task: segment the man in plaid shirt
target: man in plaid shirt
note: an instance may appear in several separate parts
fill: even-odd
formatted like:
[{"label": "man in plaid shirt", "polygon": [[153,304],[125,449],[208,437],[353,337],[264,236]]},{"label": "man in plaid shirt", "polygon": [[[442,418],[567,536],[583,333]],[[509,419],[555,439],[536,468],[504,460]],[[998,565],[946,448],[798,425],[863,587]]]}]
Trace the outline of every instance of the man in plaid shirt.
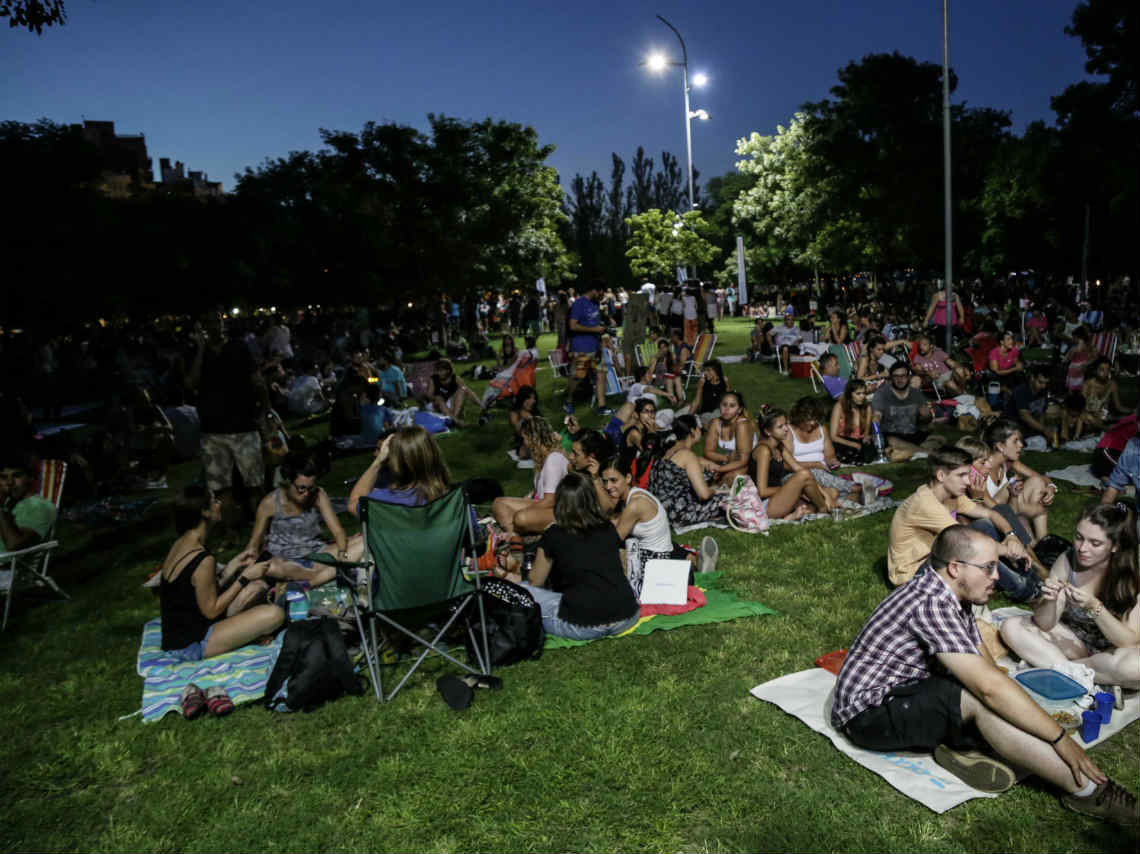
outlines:
[{"label": "man in plaid shirt", "polygon": [[1140,826],[1140,802],[1101,772],[1079,745],[1011,679],[997,667],[981,641],[970,606],[987,602],[997,582],[997,543],[978,531],[956,524],[943,530],[933,542],[929,567],[890,594],[874,612],[852,644],[837,681],[831,723],[861,748],[877,751],[916,750],[934,752],[935,761],[973,787],[990,792],[1005,791],[1017,781],[1010,766],[977,748],[985,748],[1063,789],[1062,803],[1071,810],[1131,827]]}]

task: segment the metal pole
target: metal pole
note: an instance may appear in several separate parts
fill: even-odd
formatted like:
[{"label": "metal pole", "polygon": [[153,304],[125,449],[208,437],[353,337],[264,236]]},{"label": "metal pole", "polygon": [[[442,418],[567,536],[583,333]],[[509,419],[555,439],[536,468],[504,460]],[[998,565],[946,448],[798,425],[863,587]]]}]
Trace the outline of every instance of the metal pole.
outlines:
[{"label": "metal pole", "polygon": [[950,108],[949,45],[949,0],[943,0],[943,137],[944,159],[944,249],[945,261],[946,315],[945,350],[948,355],[953,353],[952,333],[954,316],[953,301],[952,222],[951,140]]},{"label": "metal pole", "polygon": [[666,19],[658,13],[657,18],[674,32],[680,43],[682,50],[682,60],[680,64],[683,72],[683,95],[687,158],[689,210],[693,210],[695,206],[691,138],[691,126],[689,90],[687,79],[687,50],[683,38],[677,29]]}]

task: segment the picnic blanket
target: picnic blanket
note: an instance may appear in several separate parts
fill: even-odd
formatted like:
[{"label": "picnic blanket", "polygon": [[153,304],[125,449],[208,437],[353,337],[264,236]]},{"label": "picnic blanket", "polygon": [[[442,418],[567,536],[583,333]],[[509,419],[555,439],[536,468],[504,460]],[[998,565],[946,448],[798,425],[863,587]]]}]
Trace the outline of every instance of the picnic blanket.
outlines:
[{"label": "picnic blanket", "polygon": [[157,721],[169,712],[181,713],[179,702],[181,691],[187,684],[194,683],[204,690],[214,686],[222,686],[236,705],[256,701],[264,696],[265,688],[280,651],[285,632],[280,633],[272,644],[267,646],[249,645],[223,655],[195,662],[180,662],[161,649],[161,618],[155,618],[145,624],[137,660],[137,671],[144,679],[141,712],[144,722]]},{"label": "picnic blanket", "polygon": [[[969,786],[936,764],[931,754],[905,751],[891,752],[874,752],[857,747],[831,725],[830,720],[836,676],[819,667],[783,676],[754,687],[750,692],[754,697],[772,703],[828,738],[841,753],[880,776],[896,789],[937,813],[942,813],[972,798],[994,798],[997,794],[982,792]],[[1074,735],[1078,743],[1087,748],[1103,741],[1140,717],[1140,695],[1133,694],[1125,700],[1125,708],[1121,711],[1114,711],[1110,723],[1102,726],[1099,737],[1086,745],[1078,734]]]},{"label": "picnic blanket", "polygon": [[[866,505],[846,500],[840,502],[842,513],[842,522],[893,509],[901,503],[885,497],[880,497],[870,504]],[[812,513],[795,520],[769,518],[770,525],[801,524],[812,521],[833,519],[832,514],[822,513]],[[724,521],[712,521],[686,526],[674,527],[674,532],[679,535],[709,527],[725,529],[731,527]]]},{"label": "picnic blanket", "polygon": [[[612,637],[623,638],[633,635],[645,635],[657,630],[669,630],[687,626],[724,622],[745,617],[775,615],[779,613],[758,602],[739,599],[735,594],[715,588],[724,573],[714,572],[698,575],[699,588],[704,594],[706,601],[705,605],[681,614],[668,615],[660,614],[642,617],[635,626],[623,633]],[[548,650],[582,646],[595,641],[572,640],[548,635],[544,649]]]},{"label": "picnic blanket", "polygon": [[1045,472],[1047,476],[1054,480],[1060,479],[1075,483],[1081,486],[1096,487],[1101,485],[1100,481],[1092,474],[1088,464],[1077,464],[1066,467]]}]

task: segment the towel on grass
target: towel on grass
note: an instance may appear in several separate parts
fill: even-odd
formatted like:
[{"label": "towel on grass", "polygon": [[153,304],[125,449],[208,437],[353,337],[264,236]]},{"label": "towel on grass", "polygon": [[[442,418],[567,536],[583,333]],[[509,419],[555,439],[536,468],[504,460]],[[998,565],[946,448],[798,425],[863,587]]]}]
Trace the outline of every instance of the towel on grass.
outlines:
[{"label": "towel on grass", "polygon": [[[857,502],[845,500],[840,502],[843,513],[842,521],[859,518],[895,508],[901,502],[882,497],[877,499],[871,505],[863,505]],[[827,513],[812,513],[795,520],[769,518],[770,525],[799,524],[815,521],[833,519],[832,515]],[[674,527],[674,533],[679,535],[706,528],[717,528],[726,529],[730,527],[725,521],[719,521],[697,523],[689,526]]]},{"label": "towel on grass", "polygon": [[194,662],[180,662],[161,648],[161,619],[156,617],[145,624],[137,660],[137,671],[144,679],[141,714],[144,721],[157,721],[169,712],[181,713],[179,702],[181,691],[188,684],[197,684],[203,691],[215,686],[223,687],[235,705],[256,701],[264,696],[265,688],[280,651],[285,632],[280,633],[270,646],[249,645],[223,655]]},{"label": "towel on grass", "polygon": [[[855,746],[846,736],[833,728],[830,722],[836,676],[819,667],[783,676],[757,686],[749,692],[759,699],[772,703],[828,738],[841,753],[880,776],[892,786],[937,813],[942,813],[970,799],[998,797],[970,787],[935,763],[931,754],[904,751],[890,752],[868,751]],[[1076,735],[1077,742],[1086,748],[1099,743],[1140,717],[1140,694],[1126,698],[1124,711],[1114,711],[1110,723],[1102,726],[1099,737],[1087,745]]]},{"label": "towel on grass", "polygon": [[1067,467],[1046,472],[1047,476],[1054,480],[1059,479],[1075,483],[1080,486],[1097,487],[1101,485],[1100,481],[1092,474],[1088,464],[1075,464]]},{"label": "towel on grass", "polygon": [[[750,616],[777,615],[776,611],[758,602],[739,599],[735,594],[720,590],[715,587],[723,573],[716,572],[700,574],[697,578],[706,601],[704,606],[680,614],[643,616],[635,626],[616,637],[623,638],[633,635],[645,635],[657,630],[668,630],[688,626],[723,622]],[[573,640],[547,635],[544,650],[581,646],[595,641]]]}]

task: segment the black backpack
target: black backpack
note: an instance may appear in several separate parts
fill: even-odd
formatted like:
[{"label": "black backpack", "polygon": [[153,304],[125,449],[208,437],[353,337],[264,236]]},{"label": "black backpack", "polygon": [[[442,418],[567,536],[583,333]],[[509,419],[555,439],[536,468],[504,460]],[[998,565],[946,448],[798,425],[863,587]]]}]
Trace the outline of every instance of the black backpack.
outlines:
[{"label": "black backpack", "polygon": [[[491,663],[492,667],[502,667],[521,661],[540,658],[544,649],[545,635],[539,606],[525,588],[503,579],[489,578],[481,585],[484,592],[484,611]],[[469,663],[478,661],[469,635],[465,639]],[[472,629],[481,643],[480,627],[477,620]]]},{"label": "black backpack", "polygon": [[327,701],[338,699],[346,693],[360,695],[365,690],[353,670],[337,621],[329,616],[290,624],[286,630],[282,648],[266,687],[265,704],[267,709],[283,711],[311,710]]}]

